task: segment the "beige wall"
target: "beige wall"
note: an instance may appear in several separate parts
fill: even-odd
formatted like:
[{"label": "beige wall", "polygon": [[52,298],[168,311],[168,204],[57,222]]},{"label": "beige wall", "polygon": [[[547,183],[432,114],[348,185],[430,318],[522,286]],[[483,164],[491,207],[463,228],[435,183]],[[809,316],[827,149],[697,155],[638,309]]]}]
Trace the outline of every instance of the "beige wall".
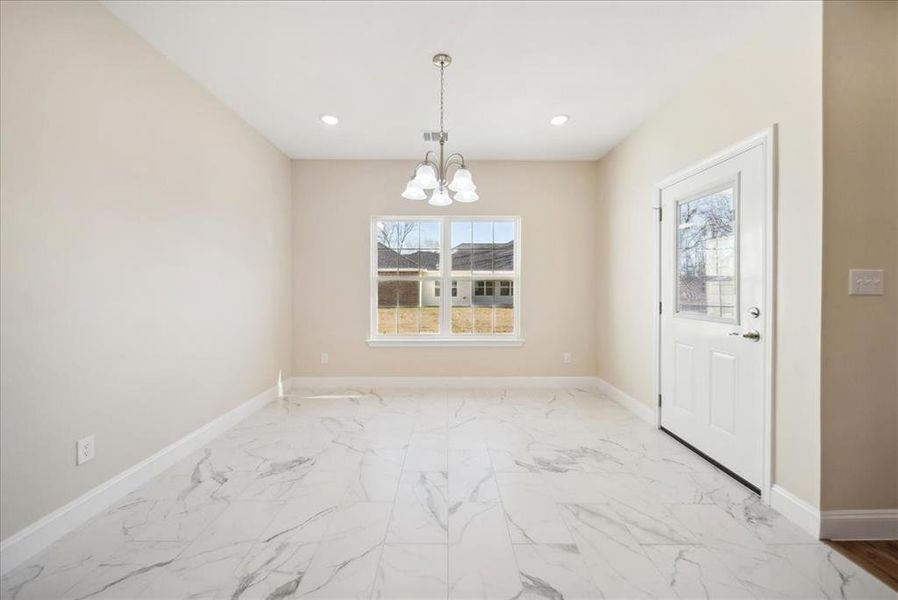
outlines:
[{"label": "beige wall", "polygon": [[769,22],[761,35],[717,61],[623,142],[598,162],[597,274],[597,367],[599,376],[647,405],[655,405],[653,363],[647,351],[653,344],[652,312],[656,309],[652,267],[656,217],[652,210],[655,182],[773,124],[778,124],[778,212],[779,242],[777,268],[778,304],[777,308],[775,474],[774,481],[813,505],[819,505],[819,434],[822,192],[821,187],[821,7],[818,2],[772,3]]},{"label": "beige wall", "polygon": [[[2,53],[0,221],[2,242],[0,422],[0,472],[1,537],[5,537],[274,384],[278,368],[290,368],[290,163],[284,156],[97,3],[0,2]],[[96,460],[75,468],[74,440],[92,433],[96,435]]]},{"label": "beige wall", "polygon": [[[595,236],[594,164],[589,162],[499,162],[477,161],[470,164],[482,201],[440,209],[399,197],[415,161],[293,161],[294,231],[294,376],[409,376],[592,375],[595,368],[595,262],[593,240]],[[371,348],[365,343],[369,333],[369,269],[370,217],[376,215],[520,215],[522,219],[522,326],[526,344],[519,348]],[[574,364],[562,364],[562,353],[572,352]],[[329,365],[320,365],[320,352],[329,352]]]},{"label": "beige wall", "polygon": [[[473,162],[482,203],[439,210],[398,196],[414,161],[290,161],[96,3],[0,3],[0,126],[0,269],[0,368],[0,539],[12,533],[272,385],[280,367],[300,376],[597,375],[651,407],[654,403],[652,348],[654,185],[658,180],[775,122],[779,135],[775,482],[824,510],[898,507],[898,298],[895,281],[898,262],[896,5],[892,3],[781,3],[771,6],[770,23],[761,36],[718,60],[597,164],[588,162]],[[523,222],[522,326],[526,344],[519,348],[371,348],[365,343],[369,329],[369,221],[375,214],[521,215]],[[887,295],[877,299],[846,296],[848,267],[886,268]],[[98,458],[75,468],[74,440],[95,433]],[[573,353],[573,365],[562,364],[563,352]],[[330,364],[320,365],[319,353],[329,352]]]},{"label": "beige wall", "polygon": [[[824,235],[823,258],[822,449],[822,509],[898,509],[898,275],[898,95],[898,2],[825,2],[823,18]],[[850,268],[885,268],[886,295],[878,297],[848,296],[848,272]]]}]

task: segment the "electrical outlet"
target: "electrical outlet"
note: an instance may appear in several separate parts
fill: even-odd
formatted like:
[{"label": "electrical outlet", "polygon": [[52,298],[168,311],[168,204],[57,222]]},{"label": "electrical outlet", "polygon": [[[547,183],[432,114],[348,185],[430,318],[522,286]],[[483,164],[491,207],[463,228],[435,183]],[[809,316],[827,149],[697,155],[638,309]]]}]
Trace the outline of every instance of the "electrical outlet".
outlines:
[{"label": "electrical outlet", "polygon": [[325,365],[329,364],[329,357],[327,352],[322,352],[320,356],[320,364]]},{"label": "electrical outlet", "polygon": [[883,295],[884,291],[884,271],[872,269],[850,269],[849,276],[849,295]]},{"label": "electrical outlet", "polygon": [[80,465],[93,459],[95,454],[95,445],[94,434],[76,441],[76,465]]},{"label": "electrical outlet", "polygon": [[563,363],[566,364],[571,364],[572,362],[572,355],[570,352],[567,352],[563,353]]}]

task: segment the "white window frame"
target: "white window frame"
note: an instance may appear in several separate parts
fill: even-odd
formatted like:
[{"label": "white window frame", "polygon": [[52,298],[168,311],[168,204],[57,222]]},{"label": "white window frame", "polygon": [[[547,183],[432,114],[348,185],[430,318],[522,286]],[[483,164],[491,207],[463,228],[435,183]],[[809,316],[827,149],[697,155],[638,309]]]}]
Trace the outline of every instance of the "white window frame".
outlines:
[{"label": "white window frame", "polygon": [[[521,321],[522,287],[521,281],[522,231],[520,216],[432,216],[402,215],[396,216],[378,215],[371,217],[370,228],[369,304],[370,322],[368,345],[373,347],[432,346],[520,346],[524,344]],[[436,222],[440,224],[441,238],[440,274],[439,278],[441,291],[452,289],[451,254],[451,226],[453,222],[472,222],[513,221],[515,230],[514,271],[510,276],[493,273],[479,275],[475,273],[472,279],[507,280],[512,281],[514,304],[514,331],[510,333],[483,334],[451,334],[451,324],[452,294],[440,294],[440,334],[419,334],[412,336],[382,335],[377,332],[377,318],[378,262],[377,247],[378,229],[376,224],[380,221],[411,221]]]}]

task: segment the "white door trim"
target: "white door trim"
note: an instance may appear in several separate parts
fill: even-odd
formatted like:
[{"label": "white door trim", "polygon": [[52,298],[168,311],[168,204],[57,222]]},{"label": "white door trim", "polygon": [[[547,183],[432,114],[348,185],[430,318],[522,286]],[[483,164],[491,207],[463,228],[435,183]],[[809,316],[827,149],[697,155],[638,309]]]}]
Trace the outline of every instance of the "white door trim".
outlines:
[{"label": "white door trim", "polygon": [[[776,126],[773,125],[703,160],[664,179],[656,184],[652,206],[655,211],[661,211],[661,196],[664,189],[715,166],[757,146],[761,146],[764,152],[765,170],[765,235],[766,255],[764,260],[765,306],[767,313],[767,334],[762,340],[764,348],[764,382],[762,482],[760,486],[762,502],[769,505],[773,477],[774,379],[776,322],[775,288],[776,278],[775,266],[776,262]],[[654,328],[655,392],[658,400],[657,427],[661,428],[661,310],[655,312],[653,320]],[[656,214],[657,228],[654,238],[655,283],[655,295],[657,306],[661,307],[661,223]]]}]

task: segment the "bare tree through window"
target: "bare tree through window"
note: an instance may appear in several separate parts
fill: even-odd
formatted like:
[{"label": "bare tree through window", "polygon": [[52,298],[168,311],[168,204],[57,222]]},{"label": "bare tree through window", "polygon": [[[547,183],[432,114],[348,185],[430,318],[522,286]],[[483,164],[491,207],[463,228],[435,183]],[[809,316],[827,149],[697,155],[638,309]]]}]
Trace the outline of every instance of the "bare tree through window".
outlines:
[{"label": "bare tree through window", "polygon": [[678,246],[678,286],[677,291],[678,311],[693,313],[719,318],[735,318],[736,308],[736,219],[733,188],[729,188],[678,204],[677,234]]}]

